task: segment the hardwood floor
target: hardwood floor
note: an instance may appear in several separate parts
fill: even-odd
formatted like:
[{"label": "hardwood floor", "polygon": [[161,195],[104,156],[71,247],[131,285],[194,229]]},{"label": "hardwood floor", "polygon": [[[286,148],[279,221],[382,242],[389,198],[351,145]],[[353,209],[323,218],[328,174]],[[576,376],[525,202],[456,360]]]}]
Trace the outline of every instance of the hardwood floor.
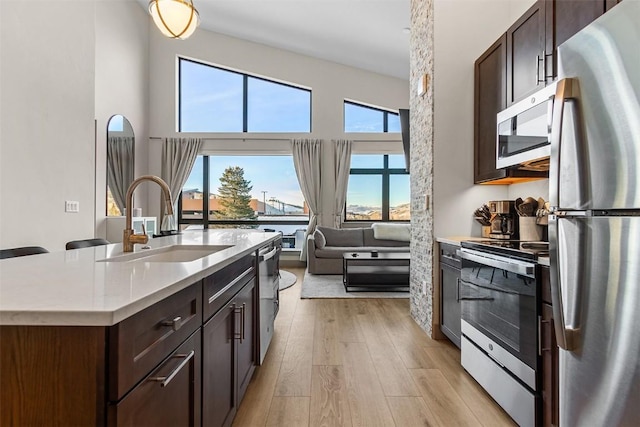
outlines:
[{"label": "hardwood floor", "polygon": [[448,341],[432,341],[409,316],[409,299],[324,299],[300,300],[300,291],[304,270],[288,268],[298,279],[294,286],[280,292],[280,311],[276,320],[274,336],[264,362],[256,371],[234,421],[233,426],[327,426],[456,426],[460,425],[487,426],[515,426],[510,418],[461,367],[459,350]]}]

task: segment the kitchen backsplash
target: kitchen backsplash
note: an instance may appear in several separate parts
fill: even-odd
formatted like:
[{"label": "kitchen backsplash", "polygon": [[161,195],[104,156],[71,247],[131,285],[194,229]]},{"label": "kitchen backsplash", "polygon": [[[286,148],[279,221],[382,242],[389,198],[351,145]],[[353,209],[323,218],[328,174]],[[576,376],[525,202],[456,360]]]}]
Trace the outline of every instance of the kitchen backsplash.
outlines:
[{"label": "kitchen backsplash", "polygon": [[545,179],[541,180],[517,184],[508,185],[508,200],[514,200],[519,197],[524,198],[530,196],[537,198],[540,197],[545,200],[549,199],[549,179]]}]

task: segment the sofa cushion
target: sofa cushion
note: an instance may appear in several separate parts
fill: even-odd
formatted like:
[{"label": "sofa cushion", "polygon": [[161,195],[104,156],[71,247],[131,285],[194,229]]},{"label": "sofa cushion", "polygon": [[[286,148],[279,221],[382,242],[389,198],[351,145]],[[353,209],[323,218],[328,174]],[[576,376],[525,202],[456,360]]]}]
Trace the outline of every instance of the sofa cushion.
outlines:
[{"label": "sofa cushion", "polygon": [[370,228],[368,229],[364,229],[363,233],[364,239],[364,245],[371,247],[403,247],[408,248],[410,243],[406,241],[394,240],[390,240],[376,239],[374,236],[374,229]]},{"label": "sofa cushion", "polygon": [[348,229],[350,228],[341,229],[319,226],[316,228],[321,231],[325,238],[326,242],[326,246],[337,246],[342,247],[359,246],[363,246],[364,243],[363,238],[363,228],[356,228]]},{"label": "sofa cushion", "polygon": [[375,239],[390,240],[396,240],[400,241],[409,242],[410,240],[410,224],[375,223],[371,227],[373,231]]},{"label": "sofa cushion", "polygon": [[321,249],[325,247],[326,243],[326,239],[324,235],[321,231],[316,228],[316,229],[313,235],[315,243],[316,248],[317,248]]}]

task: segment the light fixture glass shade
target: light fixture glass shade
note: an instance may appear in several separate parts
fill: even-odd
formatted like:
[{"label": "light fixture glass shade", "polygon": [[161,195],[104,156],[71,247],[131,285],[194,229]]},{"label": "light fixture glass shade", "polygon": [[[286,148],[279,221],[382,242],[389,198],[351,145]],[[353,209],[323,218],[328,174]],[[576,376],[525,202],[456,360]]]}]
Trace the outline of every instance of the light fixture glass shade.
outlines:
[{"label": "light fixture glass shade", "polygon": [[149,11],[156,25],[165,36],[178,39],[186,39],[192,35],[199,23],[199,15],[197,11],[194,7],[191,0],[151,0],[149,3]]}]

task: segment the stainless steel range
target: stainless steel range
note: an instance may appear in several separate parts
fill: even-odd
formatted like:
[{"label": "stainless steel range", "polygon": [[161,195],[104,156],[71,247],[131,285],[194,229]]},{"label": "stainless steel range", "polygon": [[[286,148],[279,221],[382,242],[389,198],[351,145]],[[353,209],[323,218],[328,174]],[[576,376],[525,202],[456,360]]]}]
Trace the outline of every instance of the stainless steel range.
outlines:
[{"label": "stainless steel range", "polygon": [[548,255],[548,244],[544,242],[488,241],[463,242],[459,255],[462,259],[460,288],[462,337],[461,344],[462,365],[520,426],[533,426],[539,424],[540,410],[539,350],[540,294],[538,256]]}]

